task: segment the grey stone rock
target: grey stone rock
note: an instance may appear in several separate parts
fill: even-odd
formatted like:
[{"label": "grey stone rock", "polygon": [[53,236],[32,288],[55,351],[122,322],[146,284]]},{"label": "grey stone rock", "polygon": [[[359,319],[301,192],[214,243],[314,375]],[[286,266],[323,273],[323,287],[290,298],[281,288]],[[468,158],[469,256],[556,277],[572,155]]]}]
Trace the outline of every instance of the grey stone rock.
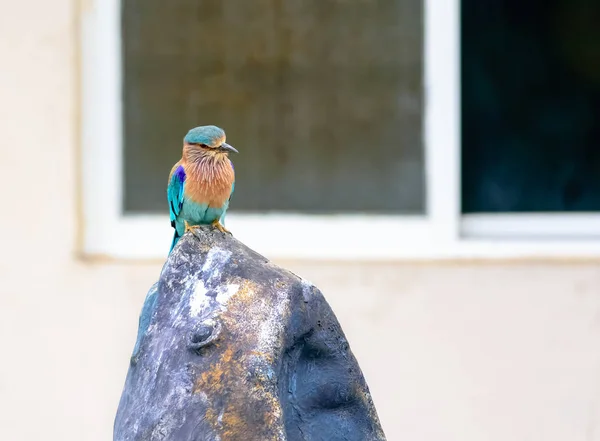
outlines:
[{"label": "grey stone rock", "polygon": [[140,316],[139,331],[114,425],[114,441],[302,441],[378,441],[385,440],[368,388],[337,319],[319,290],[307,281],[273,264],[229,235],[205,227],[184,235],[165,263],[158,282],[150,289]]}]

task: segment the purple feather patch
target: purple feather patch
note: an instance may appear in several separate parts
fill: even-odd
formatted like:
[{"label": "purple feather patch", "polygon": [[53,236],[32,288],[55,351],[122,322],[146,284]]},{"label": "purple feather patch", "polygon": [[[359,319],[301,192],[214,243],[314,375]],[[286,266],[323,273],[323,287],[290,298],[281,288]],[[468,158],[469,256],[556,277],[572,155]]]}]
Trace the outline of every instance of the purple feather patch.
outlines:
[{"label": "purple feather patch", "polygon": [[175,175],[176,175],[180,182],[184,182],[186,178],[186,174],[184,169],[182,165],[180,165],[175,171]]},{"label": "purple feather patch", "polygon": [[230,163],[233,170],[234,170],[234,166],[232,161],[230,159]]}]

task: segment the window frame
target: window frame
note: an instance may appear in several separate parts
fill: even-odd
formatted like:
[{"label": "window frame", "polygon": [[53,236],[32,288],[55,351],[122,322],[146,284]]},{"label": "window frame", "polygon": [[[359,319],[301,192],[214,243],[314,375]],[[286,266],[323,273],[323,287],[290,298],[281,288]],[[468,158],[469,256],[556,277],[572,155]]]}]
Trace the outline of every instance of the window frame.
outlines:
[{"label": "window frame", "polygon": [[[423,133],[426,185],[426,215],[380,215],[354,214],[322,215],[271,213],[235,213],[235,203],[227,216],[227,226],[236,237],[269,258],[359,260],[551,257],[600,257],[600,214],[491,214],[461,215],[460,192],[460,0],[424,0],[424,114]],[[82,165],[83,255],[123,259],[161,259],[166,257],[173,234],[166,209],[164,215],[127,215],[122,212],[122,142],[122,125],[120,0],[103,0],[82,11],[81,43],[82,125],[81,133]]]}]

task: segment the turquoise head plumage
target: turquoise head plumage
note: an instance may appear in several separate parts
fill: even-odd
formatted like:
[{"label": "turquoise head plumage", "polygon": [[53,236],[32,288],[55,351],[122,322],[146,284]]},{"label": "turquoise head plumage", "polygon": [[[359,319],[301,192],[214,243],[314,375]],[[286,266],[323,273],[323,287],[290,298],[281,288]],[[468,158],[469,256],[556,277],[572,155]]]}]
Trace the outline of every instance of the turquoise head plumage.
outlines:
[{"label": "turquoise head plumage", "polygon": [[201,146],[205,148],[216,149],[222,151],[234,152],[237,153],[237,150],[225,142],[226,138],[224,130],[214,125],[208,125],[206,126],[202,126],[196,127],[188,131],[188,132],[184,138],[184,143],[191,145]]}]

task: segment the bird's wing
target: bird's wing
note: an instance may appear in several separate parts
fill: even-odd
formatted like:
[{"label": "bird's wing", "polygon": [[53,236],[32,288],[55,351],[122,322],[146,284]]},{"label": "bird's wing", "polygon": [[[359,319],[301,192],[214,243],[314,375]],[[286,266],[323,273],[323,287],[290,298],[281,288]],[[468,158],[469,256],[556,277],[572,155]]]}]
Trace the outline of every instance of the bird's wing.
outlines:
[{"label": "bird's wing", "polygon": [[186,177],[184,166],[178,163],[173,168],[171,172],[167,189],[167,197],[169,204],[170,218],[172,227],[175,227],[175,221],[181,210],[183,204],[184,194],[184,188]]}]

